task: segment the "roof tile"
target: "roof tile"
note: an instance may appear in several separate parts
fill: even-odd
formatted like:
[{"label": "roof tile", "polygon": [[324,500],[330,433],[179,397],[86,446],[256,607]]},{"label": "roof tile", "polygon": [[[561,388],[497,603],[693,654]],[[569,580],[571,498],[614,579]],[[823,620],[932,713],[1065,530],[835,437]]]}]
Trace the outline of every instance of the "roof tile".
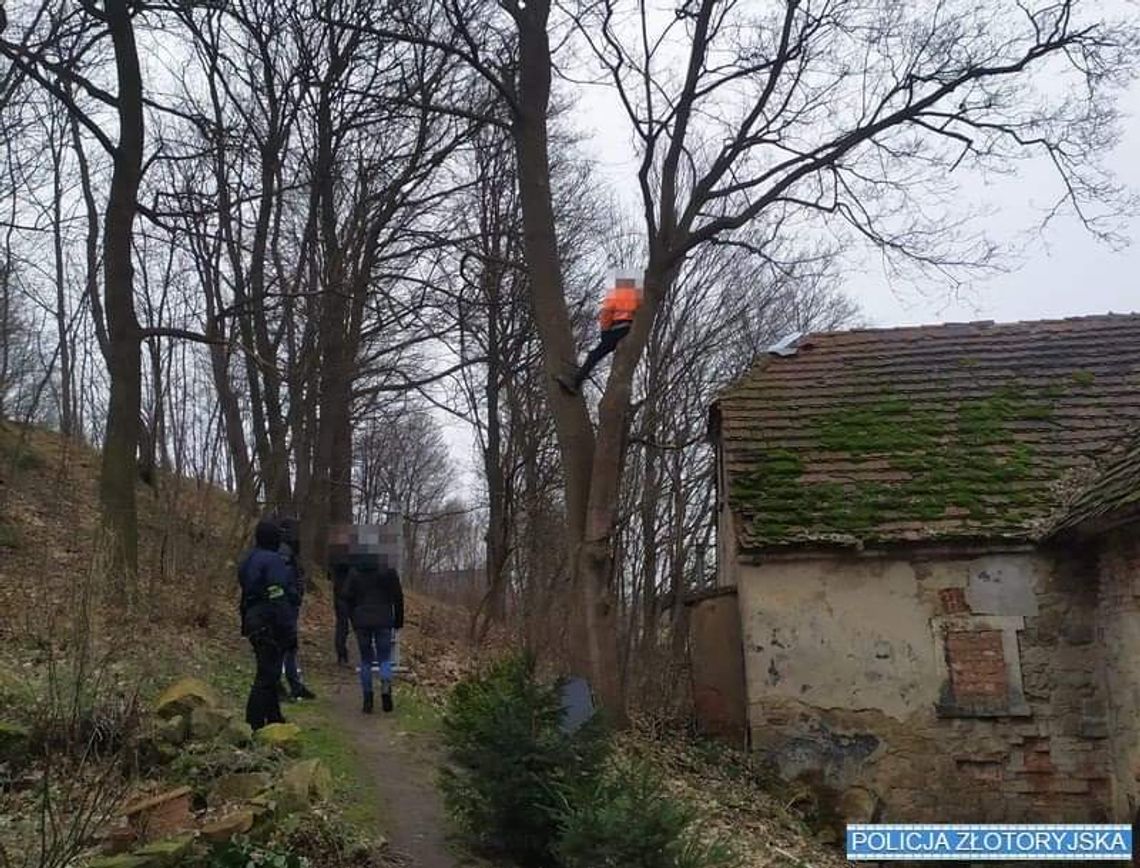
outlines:
[{"label": "roof tile", "polygon": [[1120,459],[1106,455],[1140,420],[1140,314],[1125,314],[997,325],[990,322],[811,334],[800,340],[795,355],[767,357],[717,401],[731,503],[743,549],[841,541],[854,544],[962,538],[1036,540],[1072,509],[1078,518],[1114,504],[1140,502],[1140,440]]}]

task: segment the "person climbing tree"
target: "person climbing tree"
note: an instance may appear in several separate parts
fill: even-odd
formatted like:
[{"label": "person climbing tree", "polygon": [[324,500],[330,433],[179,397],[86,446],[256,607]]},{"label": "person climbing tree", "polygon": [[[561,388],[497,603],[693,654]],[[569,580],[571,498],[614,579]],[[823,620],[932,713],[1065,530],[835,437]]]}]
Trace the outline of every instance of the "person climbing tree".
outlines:
[{"label": "person climbing tree", "polygon": [[374,705],[372,666],[377,663],[380,669],[382,709],[390,713],[394,707],[392,692],[393,669],[391,659],[393,631],[403,629],[404,601],[399,575],[383,557],[370,552],[362,552],[352,558],[353,562],[345,588],[344,597],[349,608],[360,654],[360,676],[363,698],[363,712],[371,715]]},{"label": "person climbing tree", "polygon": [[281,542],[279,551],[292,575],[292,584],[293,592],[289,600],[294,618],[293,627],[294,642],[285,650],[283,672],[288,685],[288,693],[294,701],[316,698],[315,694],[302,682],[298,660],[300,612],[305,592],[303,568],[300,561],[300,538],[298,522],[293,518],[284,518],[280,523]]},{"label": "person climbing tree", "polygon": [[256,670],[246,706],[246,720],[255,731],[268,724],[283,722],[277,687],[286,650],[296,643],[295,619],[289,599],[294,594],[292,573],[278,551],[281,540],[280,528],[274,520],[262,519],[255,529],[255,547],[244,557],[238,569],[238,578],[241,590],[240,612],[242,634],[249,639],[256,658]]},{"label": "person climbing tree", "polygon": [[635,277],[619,275],[615,279],[613,288],[608,292],[602,304],[599,316],[601,332],[599,344],[588,354],[582,365],[573,376],[560,375],[555,379],[568,394],[576,395],[595,366],[616,349],[621,340],[628,335],[635,315],[642,302],[642,292]]}]

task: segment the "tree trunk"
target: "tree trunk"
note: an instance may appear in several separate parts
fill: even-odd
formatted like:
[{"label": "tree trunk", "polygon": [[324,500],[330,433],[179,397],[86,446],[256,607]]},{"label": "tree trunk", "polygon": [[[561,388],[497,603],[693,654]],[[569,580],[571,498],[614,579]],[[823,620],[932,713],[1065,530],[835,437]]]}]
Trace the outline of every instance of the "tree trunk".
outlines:
[{"label": "tree trunk", "polygon": [[53,122],[51,132],[52,140],[51,145],[53,168],[53,202],[52,206],[53,228],[53,248],[55,264],[56,294],[56,326],[59,343],[60,365],[60,432],[67,438],[74,434],[74,415],[73,392],[74,375],[68,324],[65,265],[63,244],[62,183],[62,168],[63,142],[57,142]]},{"label": "tree trunk", "polygon": [[118,83],[119,141],[114,153],[112,178],[105,218],[104,245],[105,303],[109,344],[110,395],[100,485],[103,525],[109,536],[111,572],[118,601],[127,602],[136,588],[138,564],[136,485],[141,403],[140,330],[134,307],[133,286],[132,237],[141,172],[144,132],[142,81],[130,9],[126,0],[105,0],[105,19],[113,41]]},{"label": "tree trunk", "polygon": [[503,463],[502,423],[500,412],[504,357],[500,318],[503,308],[503,271],[499,261],[502,255],[497,236],[485,239],[491,243],[491,249],[481,271],[481,299],[487,306],[487,359],[484,390],[486,401],[486,436],[483,459],[488,492],[488,524],[486,532],[486,590],[478,614],[483,620],[475,619],[476,636],[483,638],[492,622],[500,622],[505,618],[507,586],[506,565],[508,556],[509,526],[507,481]]},{"label": "tree trunk", "polygon": [[[265,269],[271,220],[276,193],[276,181],[280,159],[280,145],[277,133],[273,131],[262,150],[261,191],[250,259],[249,288],[251,307],[250,314],[258,355],[269,364],[262,371],[263,380],[261,392],[265,402],[265,417],[268,433],[268,454],[263,457],[262,473],[265,481],[266,497],[276,508],[284,510],[292,507],[285,421],[281,401],[281,377],[274,363],[275,351],[270,336],[265,304]],[[276,124],[275,111],[269,123]]]},{"label": "tree trunk", "polygon": [[79,129],[79,123],[74,115],[70,115],[72,144],[76,154],[86,215],[87,230],[85,242],[86,264],[86,292],[91,304],[96,336],[100,350],[105,360],[110,359],[110,346],[102,303],[99,293],[98,279],[99,263],[99,220],[98,209],[93,190],[89,165]]},{"label": "tree trunk", "polygon": [[313,465],[313,481],[315,500],[315,519],[316,539],[315,557],[322,561],[327,542],[327,530],[330,523],[352,521],[350,479],[344,479],[345,463],[337,458],[337,450],[344,447],[344,430],[350,423],[351,390],[350,359],[345,335],[348,312],[348,304],[343,253],[337,231],[335,196],[334,133],[329,87],[322,92],[318,112],[316,177],[320,214],[320,234],[324,255],[318,340],[320,364],[317,399],[319,414]]},{"label": "tree trunk", "polygon": [[[516,117],[513,124],[526,256],[531,279],[535,323],[543,344],[547,387],[563,461],[567,532],[571,555],[571,570],[581,618],[573,648],[579,666],[583,666],[610,717],[620,723],[625,717],[617,613],[609,582],[612,572],[611,536],[616,514],[617,478],[623,444],[612,436],[596,444],[584,399],[565,395],[554,382],[554,376],[572,369],[578,359],[565,297],[556,233],[548,144],[548,117],[552,64],[546,25],[550,0],[532,0],[515,12],[519,33],[519,80]],[[624,406],[628,410],[628,387]]]},{"label": "tree trunk", "polygon": [[209,346],[212,378],[218,399],[229,456],[235,479],[239,505],[242,512],[248,515],[255,515],[257,508],[256,491],[240,408],[230,380],[229,367],[229,348],[220,342],[225,336],[217,325],[215,291],[214,287],[207,287],[205,292],[207,307],[207,334],[213,341]]}]

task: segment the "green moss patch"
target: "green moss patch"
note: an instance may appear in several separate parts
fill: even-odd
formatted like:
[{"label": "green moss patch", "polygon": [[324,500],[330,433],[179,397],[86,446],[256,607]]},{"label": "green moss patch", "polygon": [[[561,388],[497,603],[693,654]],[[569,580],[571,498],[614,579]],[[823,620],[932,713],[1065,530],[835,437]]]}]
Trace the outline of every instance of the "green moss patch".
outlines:
[{"label": "green moss patch", "polygon": [[[1036,459],[1031,445],[1017,439],[1016,427],[1023,423],[1047,424],[1053,416],[1057,395],[1050,390],[1025,391],[1012,385],[983,398],[975,398],[941,406],[920,404],[890,393],[863,405],[838,408],[812,421],[802,435],[811,440],[798,450],[776,449],[763,453],[748,472],[734,474],[730,495],[734,508],[751,518],[751,531],[757,542],[780,542],[809,530],[813,536],[832,534],[874,539],[881,525],[892,522],[934,521],[951,515],[990,530],[1013,529],[1026,520],[1056,474]],[[812,462],[811,454],[823,453],[816,466],[829,471],[834,479],[805,481],[805,461]],[[846,460],[856,465],[847,480],[835,463]]]},{"label": "green moss patch", "polygon": [[319,702],[289,705],[286,710],[290,721],[299,724],[302,730],[301,739],[304,757],[320,759],[330,770],[333,780],[333,802],[338,805],[345,820],[361,832],[374,833],[381,810],[380,793],[368,767],[362,763],[351,736],[343,731],[333,718],[331,709]]}]

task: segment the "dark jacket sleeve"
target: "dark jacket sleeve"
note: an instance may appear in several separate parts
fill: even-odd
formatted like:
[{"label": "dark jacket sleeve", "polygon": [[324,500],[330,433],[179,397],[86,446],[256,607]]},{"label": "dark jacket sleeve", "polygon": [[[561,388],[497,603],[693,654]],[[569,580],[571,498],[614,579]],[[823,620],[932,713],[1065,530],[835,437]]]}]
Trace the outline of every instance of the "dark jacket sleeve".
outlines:
[{"label": "dark jacket sleeve", "polygon": [[292,548],[288,543],[282,543],[279,549],[279,555],[284,562],[290,578],[287,588],[289,603],[298,609],[302,605],[304,593],[304,575],[299,561],[296,557]]},{"label": "dark jacket sleeve", "polygon": [[242,605],[244,611],[263,592],[265,584],[263,562],[259,551],[254,550],[245,557],[238,571],[238,578],[242,593]]},{"label": "dark jacket sleeve", "polygon": [[394,611],[394,629],[402,629],[404,625],[404,598],[400,579],[398,574],[395,570],[391,570],[390,573],[392,587],[391,591]]}]

